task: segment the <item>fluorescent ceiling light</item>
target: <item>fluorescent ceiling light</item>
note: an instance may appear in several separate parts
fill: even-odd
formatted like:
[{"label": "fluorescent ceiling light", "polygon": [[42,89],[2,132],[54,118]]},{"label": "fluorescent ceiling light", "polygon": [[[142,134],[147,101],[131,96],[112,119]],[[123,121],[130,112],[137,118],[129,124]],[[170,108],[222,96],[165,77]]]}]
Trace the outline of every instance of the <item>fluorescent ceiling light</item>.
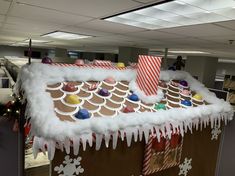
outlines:
[{"label": "fluorescent ceiling light", "polygon": [[[35,39],[30,40],[33,42],[31,43],[48,43],[52,41],[41,40]],[[23,42],[27,43],[29,42],[29,39],[28,39]]]},{"label": "fluorescent ceiling light", "polygon": [[186,3],[181,1],[175,0],[177,1],[173,1],[175,2],[182,5],[185,5]]},{"label": "fluorescent ceiling light", "polygon": [[24,46],[28,45],[28,43],[22,42],[17,42],[10,45],[13,46]]},{"label": "fluorescent ceiling light", "polygon": [[[235,15],[232,13],[226,13],[231,11],[231,7],[235,7],[235,1],[231,0],[219,0],[215,1],[207,0],[175,0],[177,1],[169,0],[161,0],[157,2],[157,3],[123,13],[113,15],[108,17],[102,18],[104,20],[117,23],[136,27],[153,30],[166,28],[183,26],[200,24],[218,22],[224,21],[235,20]],[[219,11],[223,10],[222,15]],[[210,7],[213,6],[213,8]]]},{"label": "fluorescent ceiling light", "polygon": [[235,64],[235,59],[218,59],[218,62],[221,63],[231,63]]},{"label": "fluorescent ceiling light", "polygon": [[211,54],[209,52],[197,51],[190,50],[192,51],[188,50],[182,50],[184,51],[176,50],[171,50],[167,52],[172,53],[181,54],[179,53],[186,54]]},{"label": "fluorescent ceiling light", "polygon": [[72,33],[68,32],[60,31],[54,31],[56,32],[52,32],[47,34],[42,35],[42,37],[49,37],[57,39],[69,40],[73,40],[86,38],[93,37],[91,36],[85,35]]}]

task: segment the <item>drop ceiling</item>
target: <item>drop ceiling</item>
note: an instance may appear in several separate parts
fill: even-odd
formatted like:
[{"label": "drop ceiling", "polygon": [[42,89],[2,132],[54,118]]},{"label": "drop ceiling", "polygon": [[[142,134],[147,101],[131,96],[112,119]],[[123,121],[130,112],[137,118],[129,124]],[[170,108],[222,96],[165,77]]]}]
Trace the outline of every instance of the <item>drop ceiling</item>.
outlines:
[{"label": "drop ceiling", "polygon": [[[0,0],[0,45],[10,45],[22,42],[30,38],[37,40],[48,40],[48,43],[37,43],[37,46],[52,48],[58,47],[73,50],[92,51],[117,52],[119,46],[143,47],[148,48],[152,51],[164,51],[164,48],[169,48],[169,50],[193,50],[206,52],[213,56],[235,58],[235,42],[230,44],[229,40],[235,40],[235,4],[235,0],[180,0],[193,8],[192,9],[198,8],[215,13],[219,16],[222,21],[202,24],[188,24],[187,26],[169,27],[153,30],[146,29],[107,21],[100,19],[110,16],[143,7],[158,2],[151,0],[59,0]],[[41,37],[41,35],[54,31],[64,31],[92,36],[94,37],[76,40],[63,40]],[[159,9],[159,13],[173,17],[177,13],[184,15],[185,11],[183,10],[182,5],[178,4],[182,8],[164,9]],[[210,13],[200,16],[200,20],[210,19]],[[189,18],[185,17],[185,21]]]}]

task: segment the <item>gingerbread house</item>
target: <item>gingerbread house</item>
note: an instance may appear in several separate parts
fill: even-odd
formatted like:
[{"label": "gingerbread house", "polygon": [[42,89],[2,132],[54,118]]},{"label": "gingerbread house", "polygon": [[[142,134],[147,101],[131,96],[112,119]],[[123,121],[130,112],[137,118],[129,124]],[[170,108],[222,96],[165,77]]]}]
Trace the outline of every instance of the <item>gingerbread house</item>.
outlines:
[{"label": "gingerbread house", "polygon": [[221,126],[231,120],[233,116],[233,110],[229,103],[219,99],[199,82],[187,73],[182,71],[160,71],[161,57],[139,56],[138,65],[125,67],[122,63],[114,64],[110,62],[98,61],[86,64],[79,62],[75,64],[48,64],[34,63],[22,67],[15,88],[15,92],[24,98],[26,106],[25,116],[30,119],[31,129],[31,135],[34,136],[33,151],[35,158],[39,152],[48,151],[48,156],[51,161],[51,176],[71,176],[75,175],[94,176],[117,176],[164,175],[171,176],[175,175],[206,176],[214,176],[219,143],[219,134],[221,130]]}]

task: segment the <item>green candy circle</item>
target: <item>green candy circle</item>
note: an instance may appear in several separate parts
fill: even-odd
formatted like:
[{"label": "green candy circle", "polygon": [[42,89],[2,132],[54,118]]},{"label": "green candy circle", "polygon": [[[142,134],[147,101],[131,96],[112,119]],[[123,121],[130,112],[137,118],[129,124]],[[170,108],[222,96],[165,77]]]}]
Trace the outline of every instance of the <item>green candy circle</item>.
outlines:
[{"label": "green candy circle", "polygon": [[165,104],[159,103],[160,104],[156,104],[154,108],[154,109],[158,110],[162,109],[165,110],[166,108]]}]

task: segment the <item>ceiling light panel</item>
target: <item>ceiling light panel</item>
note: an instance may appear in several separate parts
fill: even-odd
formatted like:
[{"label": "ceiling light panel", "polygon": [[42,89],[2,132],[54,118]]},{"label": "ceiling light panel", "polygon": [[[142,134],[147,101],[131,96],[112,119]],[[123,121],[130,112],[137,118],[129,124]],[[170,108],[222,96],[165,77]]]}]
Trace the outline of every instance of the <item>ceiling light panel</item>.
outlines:
[{"label": "ceiling light panel", "polygon": [[72,33],[60,31],[56,31],[51,33],[49,33],[41,36],[44,37],[48,37],[57,39],[66,40],[71,40],[82,39],[92,37],[92,36],[85,35]]},{"label": "ceiling light panel", "polygon": [[179,0],[175,1],[166,1],[165,3],[149,6],[145,8],[134,10],[129,12],[116,15],[102,19],[109,21],[142,28],[153,30],[158,29],[174,27],[183,26],[216,22],[226,21],[230,20],[235,19],[235,10],[231,7],[235,7],[235,0],[212,0],[214,1],[208,0]]},{"label": "ceiling light panel", "polygon": [[231,19],[235,19],[235,7],[230,7],[228,8],[220,9],[212,11],[215,13],[223,16]]},{"label": "ceiling light panel", "polygon": [[212,12],[211,13],[201,14],[203,13],[198,13],[189,15],[188,18],[192,18],[193,19],[198,20],[203,23],[211,23],[215,22],[226,21],[231,20],[231,19],[217,14]]},{"label": "ceiling light panel", "polygon": [[185,54],[210,54],[210,53],[202,51],[198,51],[188,50],[179,51],[181,50],[171,50],[167,52],[171,53],[180,54],[180,53]]},{"label": "ceiling light panel", "polygon": [[[32,39],[32,41],[31,39],[32,43],[48,43],[52,41],[43,40],[33,39]],[[24,41],[25,43],[29,42],[29,39],[28,39]]]},{"label": "ceiling light panel", "polygon": [[233,0],[180,0],[180,1],[190,5],[195,6],[208,11],[212,11],[214,10],[226,8],[233,7],[235,6],[235,1]]},{"label": "ceiling light panel", "polygon": [[154,6],[152,7],[150,7],[134,11],[133,12],[133,13],[140,14],[151,17],[159,19],[162,19],[176,16],[178,15],[171,12],[169,12],[162,10],[154,8]]},{"label": "ceiling light panel", "polygon": [[183,16],[188,14],[197,13],[205,13],[205,10],[201,9],[197,7],[192,6],[187,4],[179,4],[173,1],[173,2],[166,3],[154,6],[154,8],[161,10],[166,11],[170,13],[174,13],[178,15],[183,15]]}]

